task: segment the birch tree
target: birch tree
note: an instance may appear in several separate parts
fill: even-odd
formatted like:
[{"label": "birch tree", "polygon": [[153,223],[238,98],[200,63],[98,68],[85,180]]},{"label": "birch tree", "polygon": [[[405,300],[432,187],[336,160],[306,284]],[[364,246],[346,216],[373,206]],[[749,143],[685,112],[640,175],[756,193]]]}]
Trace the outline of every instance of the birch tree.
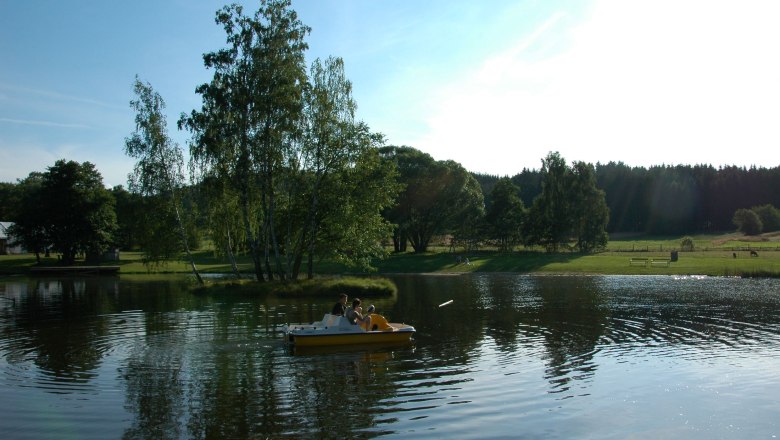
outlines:
[{"label": "birch tree", "polygon": [[[199,284],[203,284],[190,248],[182,210],[180,193],[185,182],[183,170],[184,163],[181,148],[168,137],[166,118],[164,113],[165,105],[164,101],[148,82],[144,83],[136,77],[133,89],[138,98],[131,101],[130,105],[136,113],[135,119],[136,129],[125,141],[125,151],[127,155],[137,160],[133,172],[129,177],[129,188],[149,198],[167,200],[167,205],[172,211],[175,218],[181,244],[186,253],[191,269]],[[141,215],[155,214],[155,210],[145,210]]]},{"label": "birch tree", "polygon": [[285,280],[288,276],[283,263],[277,227],[278,188],[285,173],[294,143],[300,132],[303,90],[306,80],[304,52],[308,47],[304,40],[310,29],[301,23],[288,0],[264,0],[253,16],[245,15],[242,6],[234,4],[218,10],[215,21],[225,29],[227,47],[204,55],[204,66],[215,71],[213,79],[197,89],[205,101],[202,109],[182,118],[179,123],[193,131],[196,139],[191,148],[193,158],[210,167],[219,167],[218,174],[228,182],[238,195],[243,226],[258,282],[275,276]]}]

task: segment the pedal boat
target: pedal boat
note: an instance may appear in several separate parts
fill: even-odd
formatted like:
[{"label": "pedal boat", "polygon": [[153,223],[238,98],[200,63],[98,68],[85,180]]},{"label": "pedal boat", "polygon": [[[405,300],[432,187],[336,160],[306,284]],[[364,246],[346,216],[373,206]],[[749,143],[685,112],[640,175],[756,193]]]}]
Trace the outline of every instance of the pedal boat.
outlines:
[{"label": "pedal boat", "polygon": [[291,324],[283,328],[285,341],[296,346],[325,346],[382,343],[395,343],[410,342],[416,328],[410,325],[399,323],[389,323],[384,316],[377,314],[369,314],[365,322],[357,325],[351,324],[348,319],[342,316],[328,314],[324,315],[323,319],[309,324]]}]

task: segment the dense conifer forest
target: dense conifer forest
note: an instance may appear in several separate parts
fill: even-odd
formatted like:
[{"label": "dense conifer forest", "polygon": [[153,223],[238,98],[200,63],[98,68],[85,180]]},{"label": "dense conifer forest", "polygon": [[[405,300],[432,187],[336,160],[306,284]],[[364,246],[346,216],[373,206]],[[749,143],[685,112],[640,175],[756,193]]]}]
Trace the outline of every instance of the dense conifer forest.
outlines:
[{"label": "dense conifer forest", "polygon": [[[753,167],[748,168],[731,166],[716,168],[710,165],[660,165],[649,168],[628,166],[620,161],[595,165],[597,187],[605,192],[606,200],[610,213],[607,229],[609,233],[628,232],[640,232],[652,234],[683,234],[717,232],[736,229],[732,219],[736,211],[767,205],[780,206],[780,167],[769,168]],[[526,206],[530,206],[534,198],[541,193],[541,174],[539,170],[525,169],[510,178],[520,190],[520,196]],[[488,204],[491,190],[500,177],[481,174],[474,174],[482,187]]]}]

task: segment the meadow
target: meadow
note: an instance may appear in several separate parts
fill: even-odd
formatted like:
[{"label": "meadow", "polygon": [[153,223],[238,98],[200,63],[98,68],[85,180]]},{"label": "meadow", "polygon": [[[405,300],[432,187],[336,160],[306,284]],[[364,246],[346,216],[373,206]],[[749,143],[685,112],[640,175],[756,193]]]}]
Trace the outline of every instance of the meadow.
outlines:
[{"label": "meadow", "polygon": [[[429,252],[390,254],[387,259],[375,261],[376,272],[366,272],[329,261],[316,262],[315,273],[325,276],[400,273],[433,273],[500,272],[564,274],[586,274],[687,275],[780,277],[780,234],[776,233],[750,237],[735,233],[692,236],[694,249],[686,252],[680,249],[682,237],[614,236],[604,251],[591,254],[583,254],[567,251],[550,253],[537,249],[519,248],[511,252],[499,252],[494,249],[486,248],[471,251],[443,246],[433,246]],[[122,252],[118,262],[103,263],[107,265],[119,265],[121,275],[161,275],[191,272],[189,266],[183,259],[150,266],[144,266],[141,252]],[[207,249],[195,253],[198,270],[205,274],[231,274],[231,268],[227,261]],[[0,255],[0,275],[23,274],[36,264],[34,255]],[[239,255],[238,266],[244,276],[249,276],[253,270],[248,255]],[[58,260],[54,257],[42,259],[42,265],[56,265]],[[664,261],[671,258],[672,252],[677,252],[677,261]]]}]

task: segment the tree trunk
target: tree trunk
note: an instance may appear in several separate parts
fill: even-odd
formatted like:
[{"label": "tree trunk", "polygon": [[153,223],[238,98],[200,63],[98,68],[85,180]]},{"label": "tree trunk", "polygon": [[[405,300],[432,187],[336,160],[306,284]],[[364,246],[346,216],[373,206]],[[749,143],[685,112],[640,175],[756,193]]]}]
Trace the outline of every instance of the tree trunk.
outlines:
[{"label": "tree trunk", "polygon": [[304,243],[306,243],[307,237],[307,232],[305,227],[304,227],[300,237],[295,245],[294,249],[294,253],[293,264],[291,271],[291,280],[297,280],[300,273],[300,268],[302,263],[303,255]]},{"label": "tree trunk", "polygon": [[416,232],[411,235],[410,239],[412,246],[414,249],[415,253],[421,253],[426,252],[430,241],[431,237],[426,234],[418,232]]},{"label": "tree trunk", "polygon": [[286,275],[284,271],[279,250],[278,239],[275,230],[275,198],[272,192],[270,199],[270,212],[269,231],[271,239],[271,243],[273,247],[275,263],[277,271],[278,276],[280,280],[286,280]]},{"label": "tree trunk", "polygon": [[313,279],[313,258],[315,250],[316,241],[317,221],[318,191],[322,176],[319,176],[315,182],[315,187],[312,192],[312,197],[309,212],[308,256],[307,279]]},{"label": "tree trunk", "polygon": [[302,252],[298,251],[300,252],[296,252],[291,270],[291,274],[290,279],[293,280],[297,280],[300,272],[300,267],[302,263]]},{"label": "tree trunk", "polygon": [[316,232],[318,225],[316,218],[313,218],[310,236],[309,237],[308,262],[307,279],[314,279],[313,270],[314,263],[313,258],[315,254],[316,238]]},{"label": "tree trunk", "polygon": [[238,268],[232,248],[232,242],[230,234],[230,230],[228,227],[227,234],[226,252],[230,262],[233,272],[237,279],[241,279],[241,274]]},{"label": "tree trunk", "polygon": [[253,262],[256,279],[259,283],[265,281],[265,280],[262,268],[262,264],[258,250],[258,243],[252,232],[249,219],[248,196],[246,188],[241,188],[241,196],[242,214],[247,242],[249,246],[251,257]]},{"label": "tree trunk", "polygon": [[262,210],[263,214],[262,229],[260,234],[262,247],[263,247],[263,264],[265,264],[266,273],[268,274],[268,280],[272,282],[274,275],[270,265],[270,260],[269,229],[270,231],[269,220],[267,194],[264,188],[262,198]]},{"label": "tree trunk", "polygon": [[178,206],[178,203],[175,198],[173,200],[174,204],[174,208],[179,228],[179,231],[184,248],[190,263],[190,265],[194,275],[195,275],[199,285],[204,285],[204,282],[198,271],[194,261],[194,258],[191,252],[189,247],[185,229],[182,221]]}]

